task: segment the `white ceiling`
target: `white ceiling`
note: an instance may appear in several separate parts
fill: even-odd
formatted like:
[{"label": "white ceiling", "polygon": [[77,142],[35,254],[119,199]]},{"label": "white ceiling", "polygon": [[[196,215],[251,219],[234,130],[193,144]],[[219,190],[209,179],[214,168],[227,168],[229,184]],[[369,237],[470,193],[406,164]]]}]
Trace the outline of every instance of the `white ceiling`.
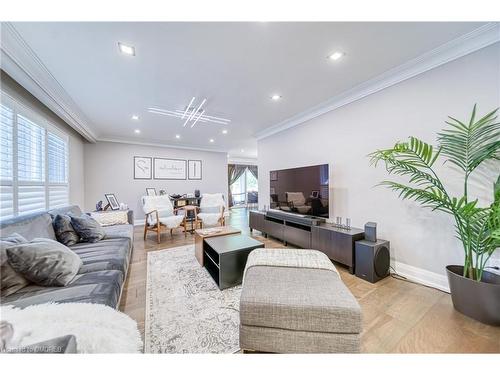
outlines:
[{"label": "white ceiling", "polygon": [[[97,138],[181,146],[228,151],[232,157],[256,158],[256,134],[384,72],[483,25],[479,23],[278,23],[265,22],[245,23],[87,23],[13,23],[16,29],[90,121],[90,125]],[[231,124],[225,127],[216,124],[198,123],[194,128],[182,127],[183,120],[146,112],[148,107],[183,110],[193,96],[207,99],[206,114],[231,119]],[[119,41],[136,47],[136,57],[120,54],[117,45]],[[338,61],[327,60],[327,55],[335,51],[345,52],[346,56]],[[270,96],[275,93],[282,95],[281,101],[271,101]],[[140,116],[139,121],[131,120],[133,113]],[[227,136],[220,133],[224,127],[228,130]],[[141,129],[141,134],[135,134],[134,129]],[[174,134],[181,134],[178,141]]]}]

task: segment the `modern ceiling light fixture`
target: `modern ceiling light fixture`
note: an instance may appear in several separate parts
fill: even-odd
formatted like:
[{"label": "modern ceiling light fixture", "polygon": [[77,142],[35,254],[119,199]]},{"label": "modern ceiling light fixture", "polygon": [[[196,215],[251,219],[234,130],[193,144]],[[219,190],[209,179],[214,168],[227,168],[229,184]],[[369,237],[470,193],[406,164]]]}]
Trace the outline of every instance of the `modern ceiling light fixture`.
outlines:
[{"label": "modern ceiling light fixture", "polygon": [[271,97],[271,98],[273,101],[277,101],[281,99],[282,97],[281,95],[277,94],[273,94]]},{"label": "modern ceiling light fixture", "polygon": [[191,128],[193,128],[205,111],[206,110],[202,110],[194,121],[191,125]]},{"label": "modern ceiling light fixture", "polygon": [[183,125],[184,128],[188,122],[194,120],[194,116],[200,111],[202,107],[206,102],[207,99],[205,98],[197,108],[195,110],[195,107],[191,107],[194,109],[190,112],[190,114],[186,120]]},{"label": "modern ceiling light fixture", "polygon": [[184,118],[188,112],[191,107],[192,104],[195,99],[195,97],[192,97],[191,101],[189,103],[187,107],[186,105],[186,107],[181,118],[184,119]]},{"label": "modern ceiling light fixture", "polygon": [[222,134],[227,134],[228,133],[227,129],[223,129],[225,130],[222,130]]},{"label": "modern ceiling light fixture", "polygon": [[198,105],[196,97],[192,97],[188,105],[184,109],[180,110],[179,109],[171,110],[155,107],[149,107],[148,112],[155,114],[178,118],[184,121],[182,126],[184,127],[191,122],[190,127],[192,128],[199,123],[209,124],[210,123],[224,125],[228,125],[231,121],[230,119],[208,115],[206,113],[206,108],[207,98],[203,99]]},{"label": "modern ceiling light fixture", "polygon": [[135,47],[124,44],[120,42],[118,42],[118,46],[121,53],[131,56],[135,56]]},{"label": "modern ceiling light fixture", "polygon": [[132,115],[131,119],[134,120],[139,120],[139,116],[137,115]]},{"label": "modern ceiling light fixture", "polygon": [[136,129],[133,131],[137,134],[140,134],[142,132],[138,129]]},{"label": "modern ceiling light fixture", "polygon": [[210,143],[214,143],[215,140],[212,138],[209,140]]},{"label": "modern ceiling light fixture", "polygon": [[344,56],[345,54],[344,52],[336,51],[327,56],[330,60],[334,60],[334,61],[338,60]]},{"label": "modern ceiling light fixture", "polygon": [[180,139],[180,135],[178,134],[176,134],[175,137],[176,139]]}]

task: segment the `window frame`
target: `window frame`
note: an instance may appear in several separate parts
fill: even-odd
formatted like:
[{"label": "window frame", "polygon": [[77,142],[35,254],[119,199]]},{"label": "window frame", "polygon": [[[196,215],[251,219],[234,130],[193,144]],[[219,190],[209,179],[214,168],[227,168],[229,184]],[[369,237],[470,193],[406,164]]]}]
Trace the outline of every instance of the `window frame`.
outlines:
[{"label": "window frame", "polygon": [[[66,203],[70,203],[71,186],[70,181],[70,147],[71,147],[69,134],[61,130],[50,120],[38,110],[26,103],[19,100],[2,90],[0,92],[1,104],[11,110],[13,115],[12,134],[12,180],[0,178],[0,188],[7,186],[11,187],[12,191],[13,206],[12,215],[4,217],[0,216],[0,220],[3,220],[24,215],[30,213],[19,213],[19,187],[28,186],[43,186],[44,190],[45,208],[32,212],[41,212],[61,206],[54,207],[50,205],[50,187],[66,187],[68,199]],[[43,163],[43,181],[25,181],[19,182],[18,159],[18,116],[19,114],[43,129],[44,139],[43,141],[44,153],[42,157]],[[65,154],[65,163],[66,183],[50,183],[49,178],[49,133],[63,140],[66,146]]]}]

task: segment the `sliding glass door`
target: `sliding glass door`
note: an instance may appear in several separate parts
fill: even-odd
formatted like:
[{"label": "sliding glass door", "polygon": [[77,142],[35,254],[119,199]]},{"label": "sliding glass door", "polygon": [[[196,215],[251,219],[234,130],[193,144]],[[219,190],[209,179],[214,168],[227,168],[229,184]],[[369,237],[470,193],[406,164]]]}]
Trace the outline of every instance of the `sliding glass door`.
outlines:
[{"label": "sliding glass door", "polygon": [[[256,174],[256,166],[251,166],[247,167],[245,166],[241,172],[234,182],[230,184],[229,188],[231,193],[231,207],[247,207],[257,205],[258,201],[258,180]],[[249,169],[253,168],[253,170]]]}]

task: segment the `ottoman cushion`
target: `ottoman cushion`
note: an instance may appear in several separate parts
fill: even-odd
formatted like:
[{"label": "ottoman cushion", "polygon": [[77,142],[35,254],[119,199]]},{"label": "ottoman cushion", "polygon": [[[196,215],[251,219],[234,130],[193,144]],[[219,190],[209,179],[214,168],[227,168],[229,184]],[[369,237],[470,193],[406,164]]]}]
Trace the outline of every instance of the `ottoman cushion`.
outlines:
[{"label": "ottoman cushion", "polygon": [[361,332],[362,328],[361,310],[357,301],[344,284],[336,272],[322,269],[264,266],[258,266],[247,269],[245,276],[240,303],[240,319],[242,325],[314,332],[356,334]]}]

